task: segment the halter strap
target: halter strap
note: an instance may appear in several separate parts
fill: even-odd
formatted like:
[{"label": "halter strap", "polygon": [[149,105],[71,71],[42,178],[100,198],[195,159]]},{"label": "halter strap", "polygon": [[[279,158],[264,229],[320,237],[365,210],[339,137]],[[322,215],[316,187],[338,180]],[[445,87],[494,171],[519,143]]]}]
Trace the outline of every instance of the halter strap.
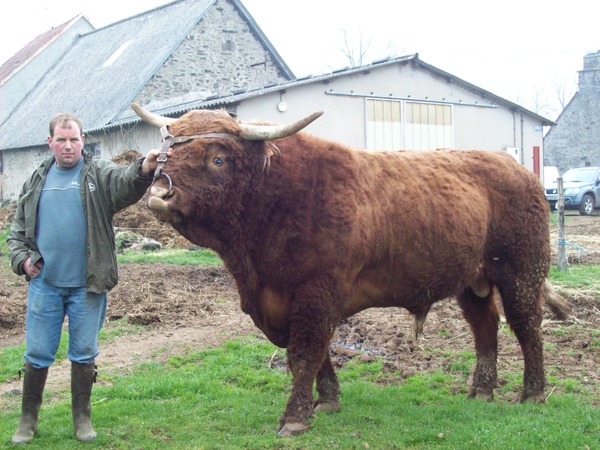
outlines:
[{"label": "halter strap", "polygon": [[171,135],[166,124],[159,129],[163,138],[163,143],[157,159],[157,167],[154,174],[155,179],[159,178],[163,175],[166,175],[171,185],[171,181],[167,174],[163,174],[163,168],[168,159],[167,154],[172,145],[186,142],[195,139],[227,139],[237,141],[242,141],[241,137],[228,133],[219,133],[215,132],[186,136],[176,136]]}]

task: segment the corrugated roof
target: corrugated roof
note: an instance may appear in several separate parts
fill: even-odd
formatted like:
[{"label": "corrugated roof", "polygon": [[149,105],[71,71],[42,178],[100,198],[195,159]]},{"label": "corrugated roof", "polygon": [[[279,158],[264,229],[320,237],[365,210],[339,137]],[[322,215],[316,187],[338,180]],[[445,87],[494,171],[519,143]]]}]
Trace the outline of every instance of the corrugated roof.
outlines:
[{"label": "corrugated roof", "polygon": [[[250,98],[258,97],[263,95],[312,83],[319,83],[336,78],[366,71],[393,64],[414,64],[437,75],[447,79],[453,83],[488,100],[494,104],[499,105],[514,111],[520,111],[533,117],[548,126],[555,125],[552,121],[517,104],[496,95],[422,61],[417,54],[411,54],[400,57],[384,59],[362,66],[341,69],[328,73],[303,77],[292,81],[275,84],[270,84],[261,88],[223,96],[202,98],[185,102],[177,101],[170,103],[164,101],[160,108],[152,109],[155,113],[166,116],[177,117],[188,111],[195,109],[209,109],[228,106]],[[108,128],[112,126],[119,126],[140,121],[131,108],[127,108],[122,113]]]},{"label": "corrugated roof", "polygon": [[[84,124],[85,131],[105,127],[124,110],[198,22],[215,0],[179,0],[107,26],[80,37],[0,127],[0,149],[32,147],[46,143],[48,119],[55,113],[69,111],[78,115]],[[256,33],[265,40],[265,45],[274,50],[258,26],[252,21]],[[292,73],[275,52],[282,70],[292,77]],[[233,1],[248,18],[248,14],[239,1]]]}]

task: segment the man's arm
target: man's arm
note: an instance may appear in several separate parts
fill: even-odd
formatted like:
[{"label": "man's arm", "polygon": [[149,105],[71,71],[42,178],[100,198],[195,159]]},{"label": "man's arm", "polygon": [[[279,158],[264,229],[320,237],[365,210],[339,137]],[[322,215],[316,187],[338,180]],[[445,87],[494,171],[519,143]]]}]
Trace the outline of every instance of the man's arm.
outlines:
[{"label": "man's arm", "polygon": [[[157,165],[157,159],[160,153],[160,149],[153,149],[149,150],[146,156],[141,165],[140,174],[145,177],[152,175],[156,169]],[[169,149],[167,155],[167,156],[171,156],[172,152],[172,149]]]},{"label": "man's arm", "polygon": [[24,207],[23,191],[19,200],[11,226],[11,230],[7,239],[7,245],[9,250],[12,270],[18,275],[27,275],[31,277],[37,276],[41,267],[41,255],[35,250],[30,247],[30,243],[26,236],[25,210]]}]

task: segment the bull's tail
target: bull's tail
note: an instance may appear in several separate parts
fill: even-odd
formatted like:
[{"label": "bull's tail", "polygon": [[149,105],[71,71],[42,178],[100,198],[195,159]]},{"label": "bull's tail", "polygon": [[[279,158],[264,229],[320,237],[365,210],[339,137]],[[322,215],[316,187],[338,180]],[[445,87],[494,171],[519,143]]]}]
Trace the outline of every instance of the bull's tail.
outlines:
[{"label": "bull's tail", "polygon": [[557,293],[553,288],[547,279],[546,279],[542,287],[542,292],[544,300],[555,316],[559,320],[566,320],[570,316],[571,312],[571,308],[567,300]]}]

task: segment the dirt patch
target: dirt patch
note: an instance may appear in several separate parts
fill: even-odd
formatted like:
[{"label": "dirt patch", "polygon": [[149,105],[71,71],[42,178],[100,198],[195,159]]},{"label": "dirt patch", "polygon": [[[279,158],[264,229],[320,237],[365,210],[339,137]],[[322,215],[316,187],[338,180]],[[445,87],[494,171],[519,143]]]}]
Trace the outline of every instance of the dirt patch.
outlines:
[{"label": "dirt patch", "polygon": [[[142,326],[141,331],[116,338],[102,348],[98,363],[101,369],[126,373],[136,363],[151,360],[163,360],[173,354],[215,347],[232,338],[252,335],[265,338],[241,310],[235,284],[228,273],[221,267],[209,268],[160,264],[122,264],[119,269],[120,283],[110,294],[107,327],[119,319]],[[427,319],[423,338],[415,342],[412,333],[412,317],[402,309],[370,309],[346,320],[339,326],[331,346],[334,363],[338,368],[353,358],[368,360],[380,357],[385,361],[384,370],[403,378],[425,370],[440,370],[462,373],[455,360],[459,351],[473,351],[472,335],[455,302],[449,299],[435,304]],[[574,311],[573,317],[565,322],[554,321],[546,308],[544,321],[545,359],[548,374],[559,380],[576,379],[592,391],[596,399],[600,399],[600,349],[598,345],[600,325],[600,305],[596,293],[570,289],[562,292],[568,296]],[[24,324],[27,286],[23,278],[13,274],[8,266],[0,266],[0,348],[24,342]],[[568,222],[567,240],[572,244],[569,258],[572,263],[600,264],[600,216],[584,217],[574,216]],[[165,245],[185,246],[189,244],[169,228],[154,221],[141,204],[121,214],[115,221],[115,226],[134,229],[156,227],[154,237]],[[503,324],[499,339],[499,373],[501,384],[514,374],[522,375],[522,357],[515,336]],[[20,384],[16,378],[0,384],[0,408],[14,407]],[[68,386],[68,361],[52,367],[48,385],[55,389]],[[502,394],[508,401],[517,401],[519,393],[515,391]],[[553,254],[556,254],[557,233],[553,229]],[[563,388],[550,385],[547,393],[558,392]],[[11,216],[5,207],[0,222]]]}]

